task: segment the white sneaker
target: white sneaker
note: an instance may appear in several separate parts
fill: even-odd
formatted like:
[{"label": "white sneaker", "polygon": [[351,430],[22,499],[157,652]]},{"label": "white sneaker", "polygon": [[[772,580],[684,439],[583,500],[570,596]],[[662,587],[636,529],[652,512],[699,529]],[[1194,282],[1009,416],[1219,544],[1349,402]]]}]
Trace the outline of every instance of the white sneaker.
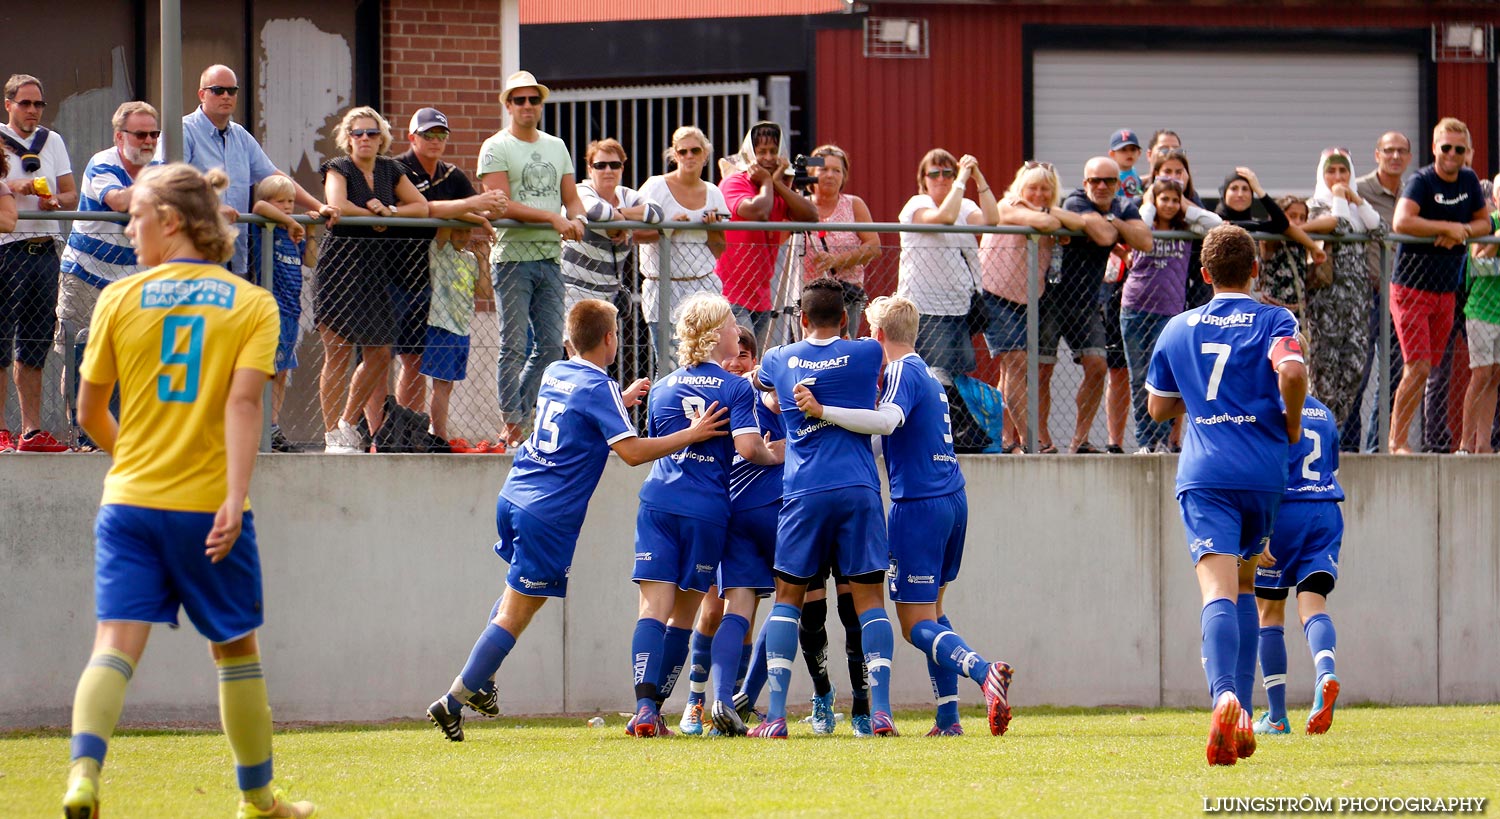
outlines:
[{"label": "white sneaker", "polygon": [[332,454],[357,454],[361,453],[362,438],[357,429],[340,418],[336,429],[325,432],[325,453]]}]

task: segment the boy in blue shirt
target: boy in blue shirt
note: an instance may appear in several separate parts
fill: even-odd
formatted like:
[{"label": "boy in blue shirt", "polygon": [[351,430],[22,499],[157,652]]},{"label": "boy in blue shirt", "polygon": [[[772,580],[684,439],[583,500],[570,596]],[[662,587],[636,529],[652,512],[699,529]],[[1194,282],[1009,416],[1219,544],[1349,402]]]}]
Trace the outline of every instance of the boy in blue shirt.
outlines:
[{"label": "boy in blue shirt", "polygon": [[1175,484],[1204,605],[1201,617],[1204,669],[1215,704],[1206,752],[1210,765],[1231,765],[1254,752],[1255,741],[1245,704],[1250,702],[1259,624],[1253,591],[1255,559],[1267,545],[1285,485],[1288,446],[1301,438],[1301,411],[1308,387],[1295,318],[1284,308],[1255,302],[1249,290],[1260,265],[1255,243],[1244,229],[1226,223],[1206,234],[1202,254],[1203,276],[1214,288],[1214,298],[1207,304],[1171,318],[1157,341],[1147,373],[1148,410],[1154,421],[1167,422],[1184,415],[1183,449]]},{"label": "boy in blue shirt", "polygon": [[1306,734],[1324,734],[1331,725],[1340,683],[1334,672],[1336,632],[1327,611],[1327,597],[1335,586],[1344,527],[1340,504],[1346,496],[1336,476],[1339,466],[1339,432],[1331,410],[1309,395],[1302,411],[1303,439],[1290,447],[1288,478],[1273,536],[1256,569],[1255,587],[1260,616],[1259,653],[1269,709],[1253,726],[1257,734],[1289,734],[1285,694],[1287,659],[1284,630],[1286,600],[1292,585],[1297,589],[1297,607],[1317,673],[1313,705],[1305,725]]},{"label": "boy in blue shirt", "polygon": [[929,673],[938,702],[936,722],[928,736],[962,735],[958,712],[958,676],[969,677],[981,686],[987,705],[988,724],[992,735],[1003,735],[1011,718],[1007,692],[1014,670],[1006,662],[989,662],[967,645],[943,613],[942,600],[947,584],[957,578],[965,542],[968,513],[964,479],[955,454],[946,392],[914,349],[920,315],[914,303],[901,297],[879,297],[865,311],[875,337],[885,353],[884,389],[875,411],[820,404],[807,387],[799,384],[794,393],[799,408],[807,415],[833,422],[850,431],[882,435],[892,501],[888,523],[890,550],[889,586],[906,639],[928,657]]},{"label": "boy in blue shirt", "polygon": [[838,571],[849,579],[860,623],[871,689],[873,734],[893,737],[897,733],[890,711],[890,677],[894,635],[884,608],[883,580],[889,557],[877,475],[869,437],[803,414],[797,407],[793,389],[799,384],[811,388],[814,397],[829,405],[874,409],[883,353],[875,339],[843,339],[846,321],[841,283],[825,277],[805,285],[800,302],[804,341],[768,350],[753,380],[758,387],[776,391],[787,428],[783,505],[778,520],[776,559],[776,603],[764,628],[771,693],[767,719],[750,732],[750,736],[786,739],[786,696],[798,647],[798,620],[809,580],[836,558]]},{"label": "boy in blue shirt", "polygon": [[565,596],[570,566],[589,501],[601,477],[610,450],[633,466],[664,457],[686,446],[725,434],[726,410],[711,402],[688,426],[664,437],[639,439],[626,413],[650,387],[643,378],[624,391],[604,370],[615,359],[619,344],[615,306],[592,298],[577,303],[567,315],[567,331],[579,352],[575,357],[549,365],[543,375],[536,406],[535,430],[520,448],[497,501],[498,555],[509,563],[505,589],[459,676],[448,692],[428,707],[428,717],[450,741],[463,741],[463,705],[490,716],[498,714],[491,680],[523,631],[548,598]]},{"label": "boy in blue shirt", "polygon": [[[278,425],[290,371],[298,366],[296,357],[303,285],[303,267],[317,267],[317,243],[312,231],[292,219],[296,209],[296,184],[288,177],[274,174],[257,184],[253,212],[277,224],[272,235],[273,273],[271,286],[280,314],[280,330],[275,361],[275,375],[272,382],[272,447],[277,452],[296,452],[301,450],[288,441]],[[261,254],[262,231],[259,226],[249,226],[250,280],[261,283]]]}]

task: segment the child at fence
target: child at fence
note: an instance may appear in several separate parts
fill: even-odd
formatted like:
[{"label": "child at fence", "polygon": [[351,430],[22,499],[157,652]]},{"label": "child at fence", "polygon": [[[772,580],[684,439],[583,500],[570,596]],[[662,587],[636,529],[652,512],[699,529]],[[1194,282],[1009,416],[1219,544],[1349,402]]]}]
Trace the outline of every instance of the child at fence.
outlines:
[{"label": "child at fence", "polygon": [[[1285,307],[1300,319],[1305,280],[1308,272],[1306,251],[1300,245],[1283,241],[1261,241],[1260,245],[1262,268],[1255,291],[1262,302]],[[1303,200],[1293,195],[1286,195],[1276,200],[1290,223],[1300,227],[1308,221],[1309,208]]]},{"label": "child at fence", "polygon": [[[279,452],[295,452],[300,450],[289,442],[280,428],[280,417],[290,370],[297,368],[296,347],[299,338],[303,279],[302,266],[316,267],[317,247],[313,232],[293,219],[296,208],[296,188],[291,178],[277,174],[262,180],[256,187],[252,212],[276,223],[272,241],[273,270],[272,289],[280,312],[280,330],[275,360],[275,373],[272,383],[272,449]],[[251,225],[249,241],[252,281],[260,282],[262,229]]]},{"label": "child at fence", "polygon": [[[480,300],[493,300],[493,290],[489,275],[488,253],[475,253],[470,248],[471,231],[464,229],[442,229],[430,247],[429,264],[432,280],[432,297],[420,373],[432,379],[430,411],[431,433],[449,440],[448,422],[450,401],[455,382],[465,380],[470,349],[470,327],[475,311],[476,290]],[[467,443],[453,439],[454,451],[468,451]]]}]

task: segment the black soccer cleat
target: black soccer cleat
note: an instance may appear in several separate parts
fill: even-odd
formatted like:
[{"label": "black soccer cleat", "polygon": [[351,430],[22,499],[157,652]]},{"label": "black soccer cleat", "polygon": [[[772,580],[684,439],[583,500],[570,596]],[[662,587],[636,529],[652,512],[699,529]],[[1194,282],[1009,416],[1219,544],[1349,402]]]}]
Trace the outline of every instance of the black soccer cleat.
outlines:
[{"label": "black soccer cleat", "polygon": [[450,712],[447,702],[449,698],[445,695],[431,705],[427,711],[428,719],[439,728],[448,740],[454,742],[460,742],[464,740],[462,705]]}]

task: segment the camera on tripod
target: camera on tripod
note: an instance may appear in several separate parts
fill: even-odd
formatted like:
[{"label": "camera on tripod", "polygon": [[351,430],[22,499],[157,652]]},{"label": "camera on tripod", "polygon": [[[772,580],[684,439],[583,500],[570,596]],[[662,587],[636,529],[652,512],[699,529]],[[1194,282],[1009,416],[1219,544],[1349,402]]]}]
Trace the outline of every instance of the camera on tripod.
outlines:
[{"label": "camera on tripod", "polygon": [[808,173],[808,169],[813,167],[820,168],[825,166],[825,161],[823,157],[809,157],[805,155],[798,154],[793,161],[791,168],[793,173],[793,178],[791,184],[792,189],[805,195],[809,194],[812,186],[816,183],[816,178]]}]

